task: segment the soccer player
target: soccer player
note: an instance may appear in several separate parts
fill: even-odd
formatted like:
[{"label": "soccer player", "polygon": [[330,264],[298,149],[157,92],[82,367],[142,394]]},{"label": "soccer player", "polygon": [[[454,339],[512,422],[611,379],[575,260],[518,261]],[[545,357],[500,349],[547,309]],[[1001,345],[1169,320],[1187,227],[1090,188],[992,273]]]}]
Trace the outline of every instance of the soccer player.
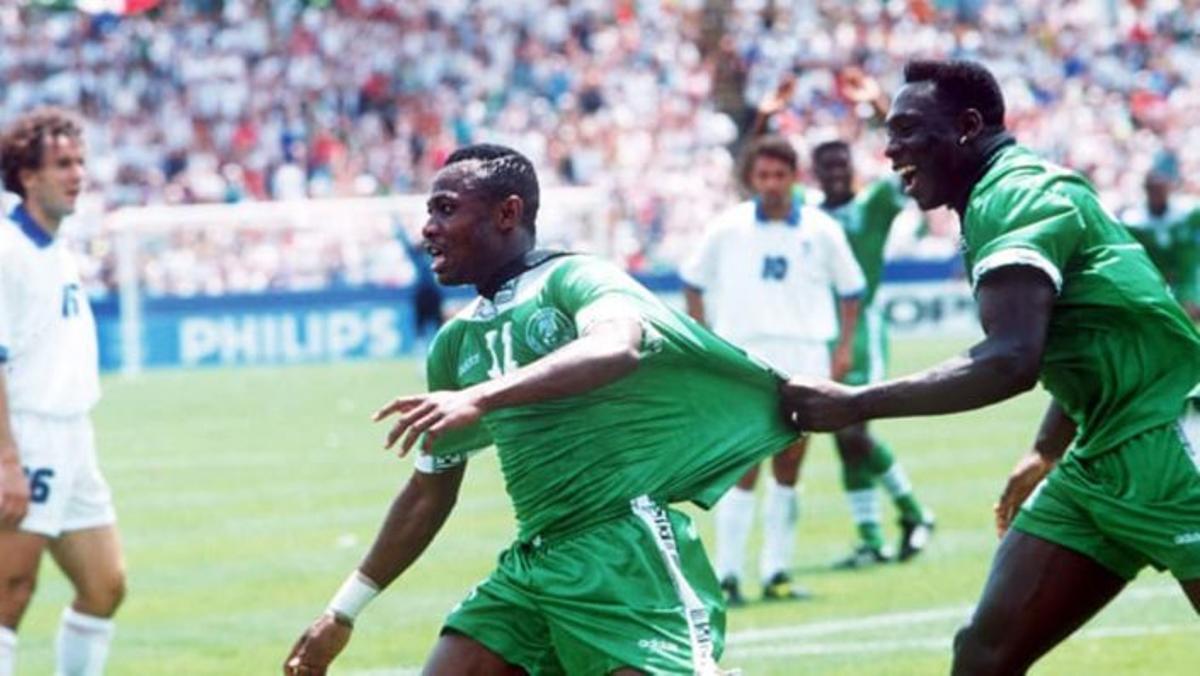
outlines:
[{"label": "soccer player", "polygon": [[997,529],[1004,534],[981,599],[969,623],[955,638],[954,674],[1020,674],[1102,608],[1147,564],[1170,570],[1200,612],[1200,414],[1192,397],[1200,377],[1200,335],[1169,293],[1142,247],[1104,210],[1092,186],[1078,174],[1045,161],[1015,142],[1004,127],[1004,100],[996,80],[984,66],[968,61],[918,61],[908,64],[887,120],[888,155],[907,192],[925,210],[949,204],[962,218],[964,256],[975,291],[985,338],[965,355],[906,378],[860,387],[827,382],[793,380],[785,389],[785,413],[806,429],[833,430],[873,418],[942,414],[979,408],[1029,390],[1040,380],[1052,397],[1031,451],[1018,462],[996,506]]},{"label": "soccer player", "polygon": [[[850,146],[843,141],[835,140],[818,144],[811,153],[814,173],[824,196],[821,208],[839,223],[864,274],[866,285],[855,326],[851,364],[840,381],[855,386],[881,381],[884,376],[887,356],[886,319],[874,301],[884,270],[884,249],[894,220],[903,208],[906,199],[896,181],[878,179],[857,193]],[[908,560],[922,550],[934,527],[933,515],[917,501],[907,475],[888,447],[869,434],[865,421],[838,431],[834,437],[842,465],[843,485],[861,543],[844,559],[835,564],[836,568],[852,569],[889,561],[892,555],[884,544],[876,482],[882,484],[892,498],[899,513],[901,534],[896,552],[900,561]]]},{"label": "soccer player", "polygon": [[780,376],[661,302],[617,268],[597,258],[534,250],[539,193],[535,171],[526,157],[499,145],[476,145],[456,150],[434,179],[423,233],[436,277],[442,285],[473,284],[480,294],[438,332],[427,360],[429,393],[395,399],[376,414],[376,419],[399,416],[386,441],[405,450],[420,443],[416,472],[398,495],[371,550],[284,661],[289,674],[322,673],[348,640],[357,611],[417,559],[447,518],[459,491],[468,452],[495,444],[518,523],[517,541],[502,554],[495,570],[451,612],[425,669],[428,674],[715,673],[724,637],[724,609],[718,584],[690,519],[667,505],[683,500],[709,507],[751,464],[789,445],[796,435],[777,414]]},{"label": "soccer player", "polygon": [[1200,207],[1182,204],[1180,200],[1171,200],[1172,179],[1159,171],[1151,171],[1145,176],[1144,185],[1146,200],[1143,206],[1127,209],[1121,214],[1122,220],[1128,227],[1166,279],[1177,299],[1194,318],[1200,318],[1200,214]]},{"label": "soccer player", "polygon": [[[804,205],[796,190],[798,155],[789,141],[777,134],[755,138],[746,155],[745,176],[755,196],[720,214],[708,228],[702,244],[681,268],[689,314],[702,323],[708,323],[717,334],[764,358],[787,374],[841,378],[850,364],[851,342],[865,281],[839,225],[816,207]],[[759,563],[764,599],[806,596],[790,578],[799,508],[796,486],[807,441],[802,438],[771,459],[773,479],[767,487],[763,512],[763,545]],[[745,552],[755,513],[754,489],[759,470],[756,465],[720,500],[715,511],[717,573],[728,603],[735,606],[745,602],[740,588]],[[830,340],[839,339],[831,363]]]},{"label": "soccer player", "polygon": [[112,618],[124,594],[123,561],[109,489],[98,467],[89,412],[100,397],[95,324],[72,256],[58,234],[63,220],[73,212],[84,182],[85,151],[80,123],[66,111],[46,107],[21,116],[0,136],[0,167],[5,188],[22,199],[0,224],[0,394],[0,675],[11,676],[15,670],[18,625],[32,596],[43,551],[47,548],[74,588],[75,598],[62,614],[57,641],[57,673],[69,675],[101,674],[114,630]]}]

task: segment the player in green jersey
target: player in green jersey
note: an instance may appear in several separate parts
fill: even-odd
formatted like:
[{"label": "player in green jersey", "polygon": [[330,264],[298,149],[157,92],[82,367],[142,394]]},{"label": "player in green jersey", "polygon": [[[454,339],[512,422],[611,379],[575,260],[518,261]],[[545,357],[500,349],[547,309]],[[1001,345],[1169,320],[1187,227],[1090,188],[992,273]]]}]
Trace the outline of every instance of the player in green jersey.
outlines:
[{"label": "player in green jersey", "polygon": [[436,334],[427,362],[429,393],[398,398],[376,413],[376,420],[398,416],[386,444],[421,448],[415,473],[396,499],[370,552],[284,660],[289,674],[322,673],[348,641],[354,617],[369,600],[414,562],[443,524],[457,497],[468,453],[495,444],[518,523],[517,541],[501,554],[497,568],[450,613],[424,672],[431,674],[507,674],[716,673],[724,638],[724,609],[718,583],[690,520],[668,505],[687,500],[708,508],[750,466],[788,446],[797,435],[778,415],[780,376],[662,302],[620,270],[595,257],[534,251],[538,188],[532,165],[522,155],[502,146],[478,145],[456,150],[434,180],[423,235],[439,284],[474,284],[480,295]]},{"label": "player in green jersey", "polygon": [[1046,162],[1016,143],[1004,128],[1004,100],[993,75],[979,64],[962,61],[919,61],[908,64],[887,120],[889,156],[908,193],[923,210],[949,204],[962,218],[964,256],[975,290],[985,338],[965,355],[909,377],[864,387],[793,379],[785,389],[785,412],[808,430],[836,430],[868,419],[949,413],[979,408],[1029,390],[1040,380],[1053,397],[1031,451],[1016,465],[996,507],[997,528],[1004,533],[987,583],[971,620],[955,638],[954,674],[1020,674],[1102,608],[1146,565],[1170,570],[1200,613],[1200,417],[1195,400],[1200,380],[1200,335],[1171,295],[1142,247],[1104,210],[1092,186],[1078,174]]},{"label": "player in green jersey", "polygon": [[[835,140],[819,144],[812,150],[812,166],[825,199],[820,207],[840,223],[866,279],[866,287],[860,307],[851,366],[841,381],[851,385],[864,385],[882,380],[886,366],[886,318],[873,301],[883,275],[885,245],[894,220],[903,208],[905,198],[896,182],[879,179],[856,193],[851,149],[845,141]],[[932,514],[917,501],[906,473],[889,448],[870,434],[864,421],[839,431],[834,436],[842,465],[843,485],[861,542],[849,556],[834,565],[839,568],[857,568],[891,560],[891,554],[884,545],[876,483],[882,484],[892,498],[900,515],[901,534],[896,554],[902,562],[920,553],[932,532],[934,521]]]},{"label": "player in green jersey", "polygon": [[1193,318],[1200,318],[1200,208],[1171,199],[1172,179],[1160,171],[1151,171],[1144,179],[1145,205],[1125,210],[1121,215],[1122,220],[1128,227],[1166,279],[1177,299]]}]

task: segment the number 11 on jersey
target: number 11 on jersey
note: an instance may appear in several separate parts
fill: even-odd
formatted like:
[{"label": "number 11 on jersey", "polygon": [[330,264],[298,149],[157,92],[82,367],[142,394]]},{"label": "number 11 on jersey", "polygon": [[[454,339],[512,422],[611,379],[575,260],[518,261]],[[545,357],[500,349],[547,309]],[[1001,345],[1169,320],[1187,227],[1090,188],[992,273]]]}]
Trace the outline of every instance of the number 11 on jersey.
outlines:
[{"label": "number 11 on jersey", "polygon": [[488,371],[488,378],[496,378],[514,370],[518,367],[513,356],[512,321],[505,321],[499,330],[490,330],[485,333],[485,341],[491,360],[491,365]]}]

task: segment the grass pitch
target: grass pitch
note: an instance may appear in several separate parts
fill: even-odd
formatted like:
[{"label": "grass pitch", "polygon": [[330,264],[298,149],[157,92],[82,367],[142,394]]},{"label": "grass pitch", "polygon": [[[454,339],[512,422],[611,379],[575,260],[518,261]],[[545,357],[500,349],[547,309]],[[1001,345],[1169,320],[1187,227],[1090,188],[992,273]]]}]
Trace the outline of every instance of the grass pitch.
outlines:
[{"label": "grass pitch", "polygon": [[[135,380],[107,378],[105,397],[95,414],[103,467],[115,492],[129,568],[129,595],[120,615],[108,673],[115,675],[274,674],[291,644],[363,554],[391,499],[412,468],[381,449],[385,429],[367,421],[375,407],[395,394],[420,390],[423,382],[416,362],[378,362],[301,368],[149,373]],[[995,544],[989,510],[1012,464],[1032,441],[1046,399],[1039,391],[987,411],[953,417],[883,422],[873,427],[905,463],[920,498],[938,514],[938,530],[928,552],[912,563],[858,572],[831,572],[826,564],[848,551],[854,537],[829,439],[817,438],[806,461],[799,546],[800,579],[818,595],[810,602],[753,605],[731,612],[725,666],[741,667],[745,674],[935,674],[947,672],[950,638],[978,596]],[[457,510],[423,559],[365,612],[335,674],[407,674],[424,661],[446,612],[486,573],[515,530],[493,454],[472,461]],[[1145,572],[1119,600],[1041,664],[1034,674],[1194,674],[1200,624],[1169,576]],[[70,589],[50,563],[21,630],[19,675],[52,673],[53,631]],[[963,347],[958,343],[937,341],[894,344],[894,372],[909,372]],[[711,516],[697,517],[711,543]]]}]

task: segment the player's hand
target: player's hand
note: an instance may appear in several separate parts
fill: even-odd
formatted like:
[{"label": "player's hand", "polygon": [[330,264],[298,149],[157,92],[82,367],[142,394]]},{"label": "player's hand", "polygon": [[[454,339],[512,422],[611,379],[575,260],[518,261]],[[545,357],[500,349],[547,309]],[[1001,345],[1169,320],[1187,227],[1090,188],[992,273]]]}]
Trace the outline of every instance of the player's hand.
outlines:
[{"label": "player's hand", "polygon": [[758,114],[764,117],[770,117],[784,110],[790,103],[795,90],[796,80],[795,75],[787,74],[781,80],[775,90],[765,95],[758,105]]},{"label": "player's hand", "polygon": [[852,66],[845,69],[841,74],[843,94],[850,100],[856,103],[870,103],[879,99],[882,95],[882,89],[877,80],[863,71],[860,67]]},{"label": "player's hand", "polygon": [[347,644],[351,636],[352,628],[348,625],[337,622],[331,613],[325,613],[309,627],[293,646],[283,665],[283,673],[287,676],[324,676],[330,665]]},{"label": "player's hand", "polygon": [[833,352],[831,368],[831,375],[833,380],[841,382],[849,371],[852,363],[852,347],[849,343],[843,344],[839,343]]},{"label": "player's hand", "polygon": [[387,435],[385,448],[390,449],[401,439],[400,458],[409,452],[421,434],[425,434],[422,450],[429,451],[434,440],[444,432],[469,426],[480,420],[485,411],[479,398],[471,389],[459,391],[442,391],[397,398],[374,413],[373,420],[377,422],[395,414],[401,414]]},{"label": "player's hand", "polygon": [[785,420],[798,430],[813,432],[832,432],[863,421],[856,397],[858,389],[827,380],[798,377],[790,380],[780,386],[781,406]]},{"label": "player's hand", "polygon": [[30,497],[30,489],[28,480],[15,453],[0,456],[0,529],[12,529],[17,527],[25,517]]},{"label": "player's hand", "polygon": [[1009,477],[998,501],[994,508],[995,520],[998,536],[1002,537],[1008,530],[1020,507],[1036,487],[1054,467],[1055,461],[1049,459],[1034,450],[1019,460]]}]

